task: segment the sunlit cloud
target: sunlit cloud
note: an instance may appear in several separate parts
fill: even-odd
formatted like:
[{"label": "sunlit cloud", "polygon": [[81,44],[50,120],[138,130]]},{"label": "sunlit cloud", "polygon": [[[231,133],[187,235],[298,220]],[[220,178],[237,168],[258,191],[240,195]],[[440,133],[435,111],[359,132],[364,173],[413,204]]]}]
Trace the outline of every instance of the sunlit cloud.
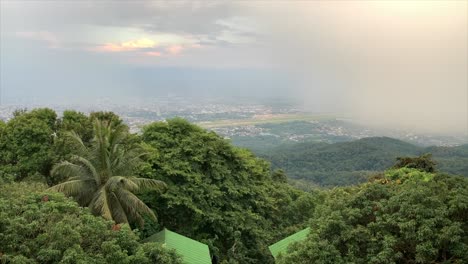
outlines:
[{"label": "sunlit cloud", "polygon": [[149,56],[158,57],[162,56],[162,53],[157,51],[153,51],[149,52],[145,52],[145,55]]},{"label": "sunlit cloud", "polygon": [[169,54],[174,55],[180,54],[184,48],[180,45],[174,45],[167,47],[166,50]]},{"label": "sunlit cloud", "polygon": [[148,38],[142,38],[119,43],[108,43],[92,48],[93,51],[115,53],[122,52],[135,51],[139,52],[144,55],[152,57],[168,56],[173,55],[179,55],[183,51],[187,49],[195,48],[199,48],[202,46],[196,43],[188,45],[174,43],[160,43]]},{"label": "sunlit cloud", "polygon": [[103,45],[97,47],[95,50],[105,52],[118,52],[131,51],[141,49],[145,49],[152,48],[156,47],[157,43],[157,42],[150,39],[145,38],[141,38],[143,39],[131,40],[126,42],[115,44],[117,43],[107,43]]},{"label": "sunlit cloud", "polygon": [[16,32],[16,36],[21,38],[39,41],[45,42],[49,48],[59,48],[60,41],[58,39],[56,35],[50,32],[46,31],[38,31],[36,32]]},{"label": "sunlit cloud", "polygon": [[151,48],[155,46],[156,46],[156,42],[152,40],[144,38],[143,39],[135,40],[122,43],[122,47],[127,48],[136,48],[134,49],[143,48]]}]

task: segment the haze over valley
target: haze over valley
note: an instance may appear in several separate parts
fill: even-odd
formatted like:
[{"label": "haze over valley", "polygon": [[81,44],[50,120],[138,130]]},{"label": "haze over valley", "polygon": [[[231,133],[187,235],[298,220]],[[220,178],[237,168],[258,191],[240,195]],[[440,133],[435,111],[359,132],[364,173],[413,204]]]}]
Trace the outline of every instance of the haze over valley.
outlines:
[{"label": "haze over valley", "polygon": [[0,0],[0,263],[23,264],[87,263],[96,264],[369,264],[468,264],[468,0],[230,1],[169,0],[109,1],[30,1]]},{"label": "haze over valley", "polygon": [[[189,105],[202,105],[206,101],[235,102],[239,104],[266,104],[269,108],[271,98],[282,103],[293,101],[296,107],[308,113],[338,113],[366,125],[383,129],[399,129],[412,132],[457,135],[468,135],[467,24],[466,1],[363,1],[331,2],[321,1],[285,3],[272,3],[228,1],[217,3],[182,1],[172,4],[161,2],[110,2],[88,3],[79,1],[70,3],[6,1],[1,4],[1,79],[1,105],[22,105],[31,107],[35,105],[90,106],[94,108],[138,108],[142,104],[156,112],[165,105],[158,102],[169,96],[182,97]],[[295,17],[294,19],[278,20],[281,16]]]}]

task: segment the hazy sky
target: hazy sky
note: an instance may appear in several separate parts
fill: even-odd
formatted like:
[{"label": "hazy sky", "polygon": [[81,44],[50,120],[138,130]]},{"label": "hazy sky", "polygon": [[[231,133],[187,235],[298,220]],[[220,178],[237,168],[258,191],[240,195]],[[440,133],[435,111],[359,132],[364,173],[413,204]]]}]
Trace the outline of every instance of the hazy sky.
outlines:
[{"label": "hazy sky", "polygon": [[231,2],[191,1],[126,2],[114,1],[8,1],[1,0],[0,82],[3,101],[30,98],[50,102],[56,100],[71,102],[101,96],[120,98],[128,95],[145,97],[172,94],[208,96],[251,96],[259,97],[286,96],[295,98],[311,111],[328,111],[352,113],[355,117],[372,124],[415,128],[426,131],[468,132],[468,104],[467,1],[298,1],[235,1]]}]

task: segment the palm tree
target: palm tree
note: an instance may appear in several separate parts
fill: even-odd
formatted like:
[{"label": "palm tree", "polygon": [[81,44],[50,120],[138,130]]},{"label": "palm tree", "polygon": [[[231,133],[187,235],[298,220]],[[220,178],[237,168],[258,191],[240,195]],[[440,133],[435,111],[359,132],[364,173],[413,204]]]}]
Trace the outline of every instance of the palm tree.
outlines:
[{"label": "palm tree", "polygon": [[90,146],[86,146],[78,135],[74,131],[67,133],[76,152],[69,161],[64,161],[55,165],[50,174],[68,177],[66,181],[49,188],[75,198],[81,206],[88,206],[94,214],[100,215],[109,220],[113,220],[117,223],[137,222],[143,226],[143,216],[148,215],[155,220],[156,216],[150,208],[133,193],[146,189],[162,189],[166,187],[164,182],[152,179],[139,178],[132,175],[135,166],[141,161],[141,157],[145,154],[140,146],[133,144],[123,144],[128,137],[128,128],[124,125],[114,125],[114,123],[96,119],[94,123],[94,138]]}]

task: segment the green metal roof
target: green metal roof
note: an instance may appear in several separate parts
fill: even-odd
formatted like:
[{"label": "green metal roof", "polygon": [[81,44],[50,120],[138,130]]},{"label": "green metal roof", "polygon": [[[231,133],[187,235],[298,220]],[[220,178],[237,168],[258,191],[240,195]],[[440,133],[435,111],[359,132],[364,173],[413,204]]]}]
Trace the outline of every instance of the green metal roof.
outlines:
[{"label": "green metal roof", "polygon": [[194,240],[166,229],[165,229],[143,240],[143,242],[155,242],[162,243],[166,247],[170,249],[174,249],[178,254],[182,256],[183,262],[187,264],[211,264],[211,259],[209,249],[207,245]]},{"label": "green metal roof", "polygon": [[294,242],[300,241],[305,239],[309,233],[310,232],[310,228],[306,228],[296,233],[281,240],[270,246],[269,245],[269,249],[272,254],[275,258],[281,253],[283,253],[287,251],[288,246]]}]

